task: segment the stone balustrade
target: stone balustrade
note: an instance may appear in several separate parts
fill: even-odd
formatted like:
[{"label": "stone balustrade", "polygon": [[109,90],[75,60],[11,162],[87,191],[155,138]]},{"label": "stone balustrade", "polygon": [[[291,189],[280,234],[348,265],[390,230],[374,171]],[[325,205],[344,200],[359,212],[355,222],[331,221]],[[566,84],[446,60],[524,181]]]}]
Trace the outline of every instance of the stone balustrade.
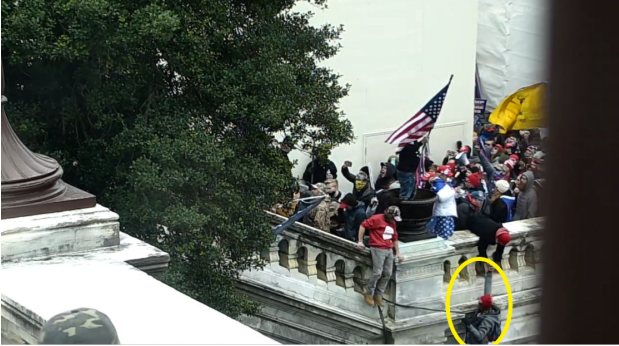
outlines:
[{"label": "stone balustrade", "polygon": [[[360,247],[355,243],[331,234],[300,223],[296,223],[279,235],[269,249],[262,252],[261,257],[271,264],[276,263],[289,270],[295,269],[299,272],[309,277],[315,276],[319,280],[328,283],[332,282],[345,289],[354,289],[354,291],[363,293],[372,270],[372,264],[369,249]],[[286,220],[278,215],[270,214],[275,225]]]},{"label": "stone balustrade", "polygon": [[[258,316],[246,319],[245,323],[283,342],[294,340],[305,343],[382,342],[382,326],[376,309],[365,305],[362,296],[372,272],[371,256],[368,248],[361,248],[355,243],[297,222],[282,233],[260,256],[268,263],[263,270],[244,272],[239,279],[239,291],[266,306]],[[440,310],[444,309],[448,283],[460,264],[478,254],[477,237],[468,231],[457,232],[448,241],[438,238],[399,244],[404,260],[397,263],[385,295],[387,299],[399,304],[420,306]],[[512,240],[505,249],[501,265],[507,277],[514,295],[515,307],[518,299],[524,304],[534,304],[539,292],[541,268],[540,256],[542,244],[540,232],[543,225],[541,218],[504,224],[511,234]],[[395,343],[445,342],[449,334],[445,313],[389,305],[386,316],[386,324]],[[476,263],[461,271],[452,291],[451,303],[454,310],[472,309],[484,289],[483,264]],[[503,281],[496,274],[492,286],[493,294],[501,300],[506,291]],[[283,217],[270,213],[274,226],[284,221]],[[490,246],[487,253],[491,258],[496,246]],[[463,316],[456,313],[453,317],[456,324]],[[511,339],[516,340],[521,335],[514,335]]]}]

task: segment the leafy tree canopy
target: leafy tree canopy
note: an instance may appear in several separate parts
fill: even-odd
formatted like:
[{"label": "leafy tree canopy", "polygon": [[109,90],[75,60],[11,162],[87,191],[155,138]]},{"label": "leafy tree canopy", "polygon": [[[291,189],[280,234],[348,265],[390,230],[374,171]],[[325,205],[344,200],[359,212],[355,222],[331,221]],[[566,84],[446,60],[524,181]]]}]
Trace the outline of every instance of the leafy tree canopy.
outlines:
[{"label": "leafy tree canopy", "polygon": [[[291,195],[292,165],[273,142],[273,134],[286,133],[297,147],[333,147],[353,140],[351,124],[338,109],[338,101],[347,94],[348,87],[338,84],[339,76],[317,63],[336,54],[341,27],[308,25],[311,14],[294,12],[295,0],[193,0],[173,1],[151,0],[29,0],[2,2],[2,53],[8,99],[7,113],[15,130],[32,150],[55,157],[65,169],[64,181],[98,195],[98,200],[120,214],[122,230],[168,251],[173,259],[167,281],[180,290],[231,316],[256,311],[256,305],[235,293],[234,284],[238,272],[263,265],[253,255],[273,240],[265,210]],[[316,6],[324,6],[324,0],[312,1]]]}]

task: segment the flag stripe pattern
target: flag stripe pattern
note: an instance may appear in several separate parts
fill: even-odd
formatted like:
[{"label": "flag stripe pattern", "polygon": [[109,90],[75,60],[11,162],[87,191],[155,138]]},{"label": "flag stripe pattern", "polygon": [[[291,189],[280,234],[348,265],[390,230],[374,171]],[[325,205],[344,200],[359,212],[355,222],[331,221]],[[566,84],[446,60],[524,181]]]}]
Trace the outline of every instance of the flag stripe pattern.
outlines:
[{"label": "flag stripe pattern", "polygon": [[449,83],[436,94],[424,107],[390,135],[385,142],[391,144],[398,144],[398,147],[396,151],[398,153],[409,143],[419,140],[428,135],[435,125],[442,108],[445,98],[451,82],[451,78]]}]

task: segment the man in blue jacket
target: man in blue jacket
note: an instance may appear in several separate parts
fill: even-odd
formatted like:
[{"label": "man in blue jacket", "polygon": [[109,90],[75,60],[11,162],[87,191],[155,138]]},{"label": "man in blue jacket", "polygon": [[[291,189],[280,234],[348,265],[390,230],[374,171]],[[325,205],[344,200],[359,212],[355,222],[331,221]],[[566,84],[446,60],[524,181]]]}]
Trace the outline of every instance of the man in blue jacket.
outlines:
[{"label": "man in blue jacket", "polygon": [[353,194],[349,193],[343,198],[341,207],[342,207],[344,211],[345,225],[345,238],[352,241],[357,242],[358,232],[359,228],[363,222],[366,218],[366,207],[364,203],[358,200]]}]

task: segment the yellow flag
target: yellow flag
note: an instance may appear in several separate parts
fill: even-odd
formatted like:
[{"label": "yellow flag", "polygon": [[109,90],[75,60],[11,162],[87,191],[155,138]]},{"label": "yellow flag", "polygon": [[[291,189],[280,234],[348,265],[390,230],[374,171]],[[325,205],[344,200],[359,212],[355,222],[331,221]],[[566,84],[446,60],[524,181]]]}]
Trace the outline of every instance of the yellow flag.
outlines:
[{"label": "yellow flag", "polygon": [[505,133],[511,130],[523,130],[535,128],[544,127],[545,115],[544,107],[546,83],[539,83],[521,89],[512,94],[502,101],[499,105],[491,114],[489,118],[489,122],[501,127],[500,133]]}]

